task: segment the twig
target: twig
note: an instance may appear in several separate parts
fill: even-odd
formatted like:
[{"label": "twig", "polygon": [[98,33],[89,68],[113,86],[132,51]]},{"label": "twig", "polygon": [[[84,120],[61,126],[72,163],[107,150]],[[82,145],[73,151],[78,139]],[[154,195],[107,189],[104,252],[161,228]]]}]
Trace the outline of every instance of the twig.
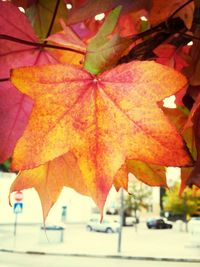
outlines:
[{"label": "twig", "polygon": [[170,19],[174,17],[179,11],[192,2],[194,1],[192,0],[190,0],[188,1],[181,6],[177,9],[170,15],[168,19]]},{"label": "twig", "polygon": [[154,26],[147,30],[136,35],[132,37],[132,40],[135,41],[139,39],[143,38],[153,33],[154,33],[158,32],[162,30],[166,30],[169,26],[168,25],[174,20],[172,20],[176,13],[177,13],[187,5],[194,0],[189,0],[173,12],[166,21],[162,22],[157,25]]},{"label": "twig", "polygon": [[180,34],[191,39],[194,39],[200,41],[200,38],[189,34],[183,33]]},{"label": "twig", "polygon": [[[154,49],[176,33],[180,33],[183,34],[187,29],[181,19],[177,17],[178,18],[172,18],[167,22],[169,23],[163,22],[156,26],[150,29],[152,34],[154,32],[154,36],[149,38],[146,40],[138,44],[131,49],[128,54],[122,57],[118,62],[118,64],[129,62],[136,59],[142,60],[146,60],[152,57],[154,57],[153,51]],[[134,40],[137,40],[143,37],[143,32],[137,35],[136,35]]]},{"label": "twig", "polygon": [[149,29],[138,34],[133,36],[132,39],[132,41],[138,41],[136,40],[141,39],[145,37],[146,37],[151,34],[154,33],[161,31],[163,28],[163,27],[167,26],[165,24],[165,22],[161,22],[163,23],[159,23],[158,25],[154,26]]},{"label": "twig", "polygon": [[[156,25],[145,31],[133,36],[132,39],[134,41],[138,41],[136,40],[141,39],[148,36],[148,35],[162,31],[166,31],[176,33],[177,31],[175,29],[177,23],[178,25],[178,27],[183,27],[183,23],[184,24],[180,18],[172,18],[172,16],[169,20],[168,18],[167,21],[162,22],[157,25]],[[187,30],[186,27],[185,30]]]}]

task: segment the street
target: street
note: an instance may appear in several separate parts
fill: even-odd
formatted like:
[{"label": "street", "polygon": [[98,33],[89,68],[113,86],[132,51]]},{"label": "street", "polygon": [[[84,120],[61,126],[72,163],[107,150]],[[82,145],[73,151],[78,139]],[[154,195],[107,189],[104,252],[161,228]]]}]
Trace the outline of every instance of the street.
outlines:
[{"label": "street", "polygon": [[132,266],[141,267],[199,267],[200,263],[195,263],[187,262],[189,263],[181,262],[174,262],[152,261],[145,261],[117,259],[96,258],[86,257],[78,257],[58,256],[36,255],[19,254],[11,253],[13,254],[1,252],[0,255],[0,267],[36,267],[34,266],[41,267],[95,267],[101,267],[105,266],[114,267],[134,267]]},{"label": "street", "polygon": [[[44,231],[40,229],[40,225],[19,225],[17,229],[17,235],[13,236],[13,225],[0,225],[0,249],[22,252],[35,252],[51,254],[58,254],[73,256],[74,254],[94,256],[118,255],[134,257],[166,258],[175,259],[200,259],[200,249],[192,244],[190,234],[185,232],[179,232],[174,229],[158,230],[149,230],[144,223],[138,225],[137,233],[134,227],[123,227],[121,253],[117,253],[118,237],[118,233],[113,233],[109,234],[96,232],[88,232],[84,224],[67,224],[62,236],[60,231]],[[8,266],[14,266],[11,259],[5,255],[0,260],[7,260]],[[60,266],[67,260],[61,257]],[[16,257],[23,258],[23,256],[13,254],[11,258]],[[84,259],[79,262],[79,266],[87,261]],[[138,266],[146,266],[141,261]],[[29,257],[25,254],[24,257],[28,261]],[[38,256],[32,256],[33,259],[37,260]],[[155,261],[153,266],[160,266]],[[78,261],[72,259],[71,264]],[[101,264],[102,259],[97,261]],[[59,241],[63,238],[63,242]],[[166,267],[170,265],[162,265]],[[54,266],[58,266],[56,263]]]}]

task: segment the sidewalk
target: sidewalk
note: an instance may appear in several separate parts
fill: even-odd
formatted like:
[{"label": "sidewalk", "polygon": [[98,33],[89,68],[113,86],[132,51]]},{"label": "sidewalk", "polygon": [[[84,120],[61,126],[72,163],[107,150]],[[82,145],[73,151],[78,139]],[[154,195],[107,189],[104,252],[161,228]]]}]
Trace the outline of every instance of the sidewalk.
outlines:
[{"label": "sidewalk", "polygon": [[[13,235],[13,226],[0,226],[0,250],[3,251],[7,250],[12,251],[30,253],[44,253],[68,255],[102,257],[113,257],[136,258],[141,258],[158,260],[185,261],[196,261],[200,262],[200,247],[196,247],[191,243],[190,234],[183,232],[177,232],[173,230],[152,230],[146,229],[145,225],[139,225],[137,233],[133,227],[129,227],[123,228],[122,239],[121,252],[117,253],[118,241],[118,234],[110,234],[91,232],[87,232],[84,225],[68,224],[66,227],[64,234],[64,243],[56,243],[55,240],[60,241],[61,235],[61,231],[56,231],[57,233],[50,231],[45,232],[41,230],[39,226],[18,226],[16,238]],[[58,236],[55,238],[55,234]]]}]

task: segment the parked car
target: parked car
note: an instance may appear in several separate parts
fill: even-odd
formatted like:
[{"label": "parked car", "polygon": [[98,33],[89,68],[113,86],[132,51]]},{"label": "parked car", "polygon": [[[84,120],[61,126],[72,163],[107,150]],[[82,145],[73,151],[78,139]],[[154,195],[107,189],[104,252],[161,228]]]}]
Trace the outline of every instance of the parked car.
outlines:
[{"label": "parked car", "polygon": [[100,222],[99,218],[91,218],[87,224],[86,227],[87,230],[92,231],[97,231],[101,232],[110,233],[118,232],[119,230],[119,223],[108,219],[104,219],[102,220],[104,221]]},{"label": "parked car", "polygon": [[146,223],[147,227],[150,229],[170,229],[172,228],[172,224],[167,223],[161,218],[149,218]]}]

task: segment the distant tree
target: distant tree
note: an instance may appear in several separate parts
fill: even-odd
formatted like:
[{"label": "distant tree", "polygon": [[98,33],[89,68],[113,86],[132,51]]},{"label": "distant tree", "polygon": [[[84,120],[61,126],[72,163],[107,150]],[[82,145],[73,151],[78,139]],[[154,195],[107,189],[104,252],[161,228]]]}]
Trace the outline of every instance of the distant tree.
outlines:
[{"label": "distant tree", "polygon": [[9,171],[11,160],[9,159],[0,164],[0,171],[7,172]]},{"label": "distant tree", "polygon": [[129,192],[130,194],[125,197],[124,210],[125,216],[134,216],[137,222],[139,219],[138,212],[141,211],[142,208],[147,209],[150,207],[149,201],[151,194],[151,189],[147,186],[141,183],[136,182],[132,182],[129,187]]},{"label": "distant tree", "polygon": [[181,215],[186,223],[186,231],[187,229],[187,223],[191,216],[194,215],[200,214],[200,190],[190,189],[192,188],[186,188],[183,193],[179,196],[179,185],[177,182],[171,189],[166,191],[166,195],[163,198],[163,203],[164,211],[168,211],[174,215]]}]

